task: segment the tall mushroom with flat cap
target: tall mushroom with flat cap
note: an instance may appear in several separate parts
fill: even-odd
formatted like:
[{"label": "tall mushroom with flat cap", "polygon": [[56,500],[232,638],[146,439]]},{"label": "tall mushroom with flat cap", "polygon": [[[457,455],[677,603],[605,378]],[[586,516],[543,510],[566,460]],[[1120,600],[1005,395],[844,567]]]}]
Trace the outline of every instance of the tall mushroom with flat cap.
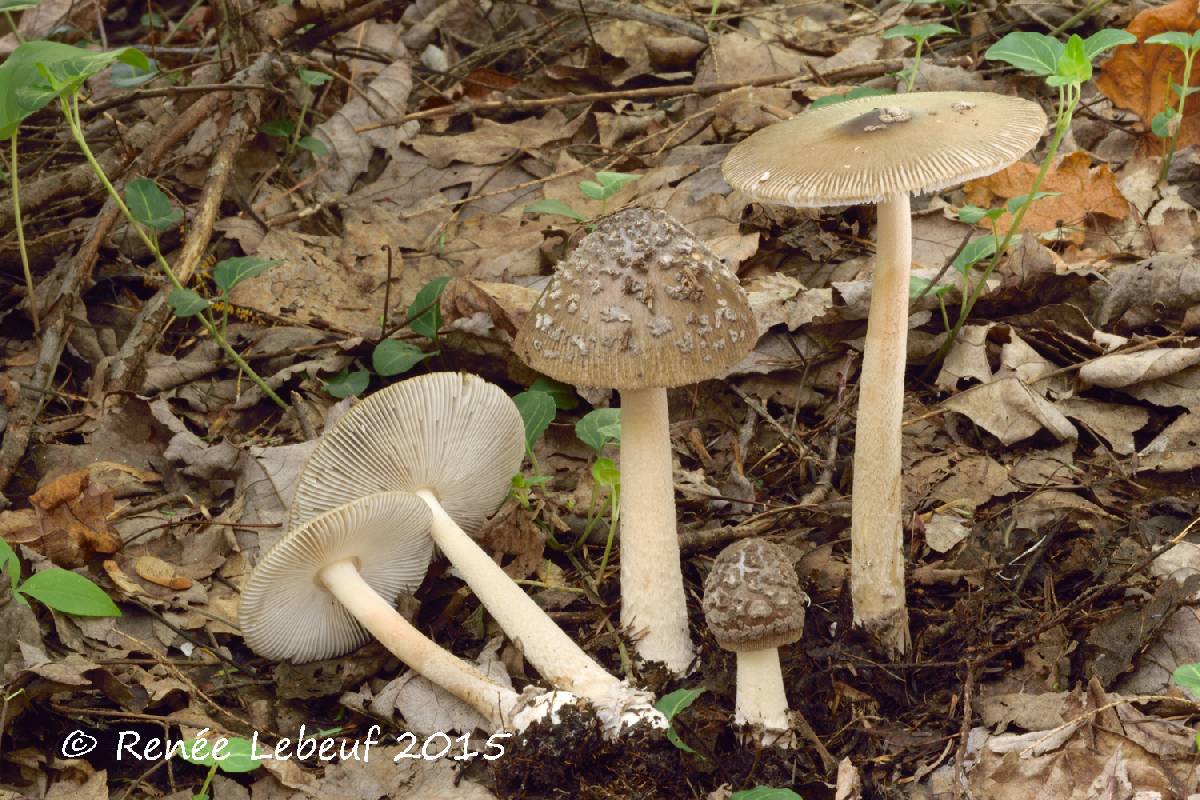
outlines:
[{"label": "tall mushroom with flat cap", "polygon": [[618,389],[621,396],[621,516],[620,551],[621,621],[637,638],[636,650],[643,660],[661,662],[674,673],[683,673],[695,657],[689,629],[677,534],[666,389],[722,376],[754,346],[756,325],[738,280],[708,248],[665,212],[630,208],[600,220],[561,263],[515,339],[515,352],[531,367],[562,382],[580,386]]},{"label": "tall mushroom with flat cap", "polygon": [[736,722],[751,725],[763,744],[787,747],[794,743],[790,730],[789,712],[778,651],[779,647],[796,642],[802,637],[808,597],[801,589],[795,570],[783,549],[763,539],[744,539],[728,546],[717,557],[705,582],[703,604],[706,621],[719,646],[736,653]]},{"label": "tall mushroom with flat cap", "polygon": [[531,694],[522,695],[498,683],[427,638],[392,606],[398,594],[414,590],[422,581],[434,548],[429,533],[433,518],[424,503],[412,494],[388,491],[364,497],[320,515],[289,531],[259,562],[242,590],[239,618],[246,643],[257,653],[268,658],[300,662],[339,656],[363,645],[370,634],[413,670],[467,703],[495,726],[520,728],[571,698],[570,694],[552,699]]},{"label": "tall mushroom with flat cap", "polygon": [[613,730],[644,717],[659,725],[662,717],[649,706],[649,694],[632,689],[606,671],[569,638],[467,533],[476,530],[505,498],[524,455],[524,425],[512,400],[498,387],[470,374],[434,373],[395,383],[358,403],[325,433],[298,479],[289,524],[294,529],[322,513],[377,492],[408,491],[423,501],[432,517],[431,537],[507,635],[521,647],[525,656],[551,685],[577,694],[592,702],[602,721]]},{"label": "tall mushroom with flat cap", "polygon": [[988,93],[930,92],[851,100],[814,110],[756,132],[733,148],[721,166],[729,185],[760,201],[798,207],[836,206],[869,203],[877,204],[877,244],[873,287],[860,381],[853,483],[851,587],[855,622],[869,631],[895,656],[908,650],[909,638],[904,590],[903,533],[901,522],[901,427],[911,259],[910,194],[946,188],[999,171],[1032,149],[1046,128],[1046,115],[1035,102]]}]

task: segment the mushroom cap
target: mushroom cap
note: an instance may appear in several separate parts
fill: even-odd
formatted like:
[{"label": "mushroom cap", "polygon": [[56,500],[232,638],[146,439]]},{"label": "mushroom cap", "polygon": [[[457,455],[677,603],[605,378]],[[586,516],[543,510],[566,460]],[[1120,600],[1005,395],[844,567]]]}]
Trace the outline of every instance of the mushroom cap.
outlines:
[{"label": "mushroom cap", "polygon": [[987,92],[923,92],[883,97],[862,97],[808,111],[791,119],[760,130],[736,145],[724,160],[722,170],[728,184],[759,201],[797,207],[813,207],[875,203],[896,194],[935,191],[996,172],[1021,158],[1035,146],[1047,126],[1046,114],[1036,102]]},{"label": "mushroom cap", "polygon": [[524,425],[518,409],[502,389],[472,374],[444,372],[424,375],[396,383],[359,402],[326,432],[300,475],[289,518],[289,528],[297,527],[319,514],[363,496],[386,491],[415,492],[424,488],[435,494],[446,513],[468,533],[475,532],[503,501],[525,454]]},{"label": "mushroom cap", "polygon": [[400,594],[414,591],[422,582],[432,556],[433,542],[429,532],[432,521],[428,507],[414,495],[398,492],[373,494],[327,512],[288,532],[260,560],[242,589],[239,616],[241,629],[247,645],[262,657],[299,663],[341,655],[359,647],[371,636],[320,581],[319,573],[325,566],[352,558],[364,580],[384,599],[393,602]]},{"label": "mushroom cap", "polygon": [[777,545],[762,539],[751,538],[735,542],[724,549],[715,560],[704,586],[703,608],[707,624],[721,648],[734,651],[751,651],[775,648],[798,641],[803,633],[805,613],[809,600],[786,553]]},{"label": "mushroom cap", "polygon": [[571,385],[628,389],[681,386],[721,376],[754,347],[757,331],[746,297],[736,277],[717,256],[668,214],[658,210],[627,209],[601,219],[569,256],[562,260],[516,337],[513,349],[528,366]]}]

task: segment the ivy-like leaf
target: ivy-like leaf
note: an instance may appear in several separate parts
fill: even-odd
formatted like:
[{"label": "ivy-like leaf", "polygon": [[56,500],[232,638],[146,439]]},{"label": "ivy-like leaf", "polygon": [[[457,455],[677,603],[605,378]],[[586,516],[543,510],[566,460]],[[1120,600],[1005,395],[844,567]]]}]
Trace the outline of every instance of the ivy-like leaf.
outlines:
[{"label": "ivy-like leaf", "polygon": [[409,342],[392,339],[386,339],[378,343],[372,352],[372,365],[376,373],[384,377],[389,377],[405,373],[422,361],[434,355],[422,350]]},{"label": "ivy-like leaf", "polygon": [[450,279],[449,276],[441,276],[430,281],[418,291],[408,310],[409,326],[411,330],[430,339],[436,339],[441,326],[440,303],[440,297]]},{"label": "ivy-like leaf", "polygon": [[227,773],[246,773],[258,769],[262,764],[262,760],[253,758],[253,743],[249,740],[239,737],[227,737],[227,742],[221,751],[221,758],[216,758],[211,750],[217,739],[205,740],[209,745],[202,750],[204,755],[200,758],[192,758],[197,740],[188,741],[177,753],[184,760],[198,766],[211,767],[215,764],[220,771]]},{"label": "ivy-like leaf", "polygon": [[1019,195],[1009,199],[1006,203],[1005,208],[1010,214],[1015,213],[1020,207],[1026,203],[1027,198],[1031,203],[1044,198],[1060,196],[1061,192],[1050,192],[1040,191],[1035,193],[1031,197],[1027,194]]},{"label": "ivy-like leaf", "polygon": [[579,400],[573,388],[570,386],[547,377],[543,376],[536,379],[530,386],[530,390],[544,391],[551,396],[559,410],[573,410],[578,406]]},{"label": "ivy-like leaf", "polygon": [[907,38],[916,41],[924,41],[934,36],[950,33],[956,33],[955,29],[940,23],[928,23],[917,25],[897,25],[883,32],[882,38],[886,39],[897,38]]},{"label": "ivy-like leaf", "polygon": [[1017,31],[1008,34],[989,48],[985,53],[985,58],[1004,62],[1035,75],[1046,77],[1054,74],[1065,45],[1056,38],[1040,33]]},{"label": "ivy-like leaf", "polygon": [[1061,53],[1053,75],[1047,79],[1047,83],[1052,86],[1072,84],[1082,84],[1091,78],[1093,70],[1084,45],[1083,39],[1074,33],[1068,40]]},{"label": "ivy-like leaf", "polygon": [[1200,664],[1194,663],[1179,666],[1172,672],[1172,681],[1194,697],[1200,699]]},{"label": "ivy-like leaf", "polygon": [[691,688],[684,688],[680,689],[663,696],[653,706],[666,717],[668,724],[667,736],[669,741],[678,748],[689,753],[696,752],[680,739],[674,730],[673,720],[680,713],[692,705],[696,699],[706,691],[703,687]]},{"label": "ivy-like leaf", "polygon": [[295,130],[295,122],[285,119],[277,119],[268,121],[260,125],[259,131],[268,136],[276,138],[290,138],[293,134]]},{"label": "ivy-like leaf", "polygon": [[324,388],[331,395],[339,399],[359,395],[366,390],[369,383],[370,373],[366,370],[361,369],[351,372],[348,368],[344,368],[335,376],[324,384]]},{"label": "ivy-like leaf", "polygon": [[1174,31],[1160,33],[1149,37],[1145,41],[1146,44],[1166,45],[1175,47],[1185,52],[1191,47],[1191,35],[1185,32]]},{"label": "ivy-like leaf", "polygon": [[593,463],[591,470],[592,475],[597,484],[611,490],[620,488],[620,470],[612,459],[605,457],[599,457]]},{"label": "ivy-like leaf", "polygon": [[888,96],[895,93],[893,89],[878,88],[863,86],[858,86],[845,93],[825,96],[814,101],[809,105],[809,109],[815,109],[862,97]]},{"label": "ivy-like leaf", "polygon": [[567,217],[580,222],[586,221],[587,217],[573,209],[561,200],[543,198],[527,205],[523,209],[523,213],[552,214]]},{"label": "ivy-like leaf", "polygon": [[172,207],[170,201],[154,181],[144,177],[140,177],[128,182],[125,188],[125,201],[135,220],[157,232],[162,232],[171,228],[182,219],[182,211]]},{"label": "ivy-like leaf", "polygon": [[76,616],[99,617],[112,617],[121,616],[121,612],[108,595],[97,585],[82,575],[59,568],[49,568],[35,574],[20,585],[17,591],[40,602],[57,611]]},{"label": "ivy-like leaf", "polygon": [[209,307],[209,302],[193,290],[185,288],[175,288],[168,294],[168,303],[177,317],[186,318],[198,315]]},{"label": "ivy-like leaf", "polygon": [[20,577],[20,562],[18,556],[6,540],[0,537],[0,571],[6,570],[11,583],[11,588],[15,591],[18,585]]},{"label": "ivy-like leaf", "polygon": [[114,65],[109,78],[110,84],[118,88],[132,89],[144,85],[159,75],[157,63],[154,59],[147,59],[150,68],[144,70],[124,62],[119,62]]},{"label": "ivy-like leaf", "polygon": [[0,12],[9,13],[35,8],[38,4],[37,0],[0,0]]},{"label": "ivy-like leaf", "polygon": [[323,156],[328,154],[328,149],[324,142],[312,136],[304,136],[297,141],[296,146],[317,156]]},{"label": "ivy-like leaf", "polygon": [[1166,107],[1152,118],[1151,123],[1151,130],[1157,136],[1163,138],[1168,138],[1172,132],[1173,123],[1178,115],[1177,109],[1173,107]]},{"label": "ivy-like leaf", "polygon": [[525,432],[526,447],[531,450],[533,445],[548,427],[553,420],[557,412],[553,398],[545,392],[533,390],[527,390],[513,397],[513,401],[521,415],[524,424]]},{"label": "ivy-like leaf", "polygon": [[214,283],[223,293],[227,293],[243,281],[259,275],[271,268],[284,262],[280,259],[265,259],[255,256],[242,256],[223,259],[215,265],[212,272]]},{"label": "ivy-like leaf", "polygon": [[332,79],[332,76],[325,72],[303,69],[299,69],[298,74],[302,82],[310,86],[319,86],[323,85]]},{"label": "ivy-like leaf", "polygon": [[926,287],[931,285],[932,281],[921,276],[911,275],[910,280],[909,295],[910,299],[914,299],[925,294],[932,295],[936,297],[946,294],[952,287],[946,284],[939,284],[926,291]]},{"label": "ivy-like leaf", "polygon": [[1094,62],[1098,56],[1109,50],[1119,46],[1137,43],[1137,37],[1125,30],[1108,28],[1098,31],[1083,41],[1086,57],[1089,62]]},{"label": "ivy-like leaf", "polygon": [[997,243],[995,237],[989,235],[971,241],[958,253],[953,262],[952,267],[965,276],[972,266],[978,262],[995,254]]},{"label": "ivy-like leaf", "polygon": [[577,422],[575,428],[576,434],[579,439],[598,453],[609,443],[620,440],[620,408],[604,408],[594,410],[585,415]]}]

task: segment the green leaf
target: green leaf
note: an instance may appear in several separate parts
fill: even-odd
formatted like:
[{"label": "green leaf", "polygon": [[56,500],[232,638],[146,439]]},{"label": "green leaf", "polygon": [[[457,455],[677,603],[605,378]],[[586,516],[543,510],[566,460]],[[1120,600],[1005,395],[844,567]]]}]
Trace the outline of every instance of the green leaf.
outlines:
[{"label": "green leaf", "polygon": [[680,739],[674,731],[673,720],[681,712],[691,706],[698,697],[706,691],[703,687],[691,688],[682,688],[663,696],[653,706],[666,717],[668,724],[667,737],[676,747],[690,753],[696,752]]},{"label": "green leaf", "polygon": [[57,42],[45,41],[32,41],[20,44],[0,66],[0,140],[10,139],[23,120],[59,96],[76,93],[86,80],[115,62],[127,63],[143,71],[151,70],[150,62],[143,53],[133,48],[108,51],[91,51]]},{"label": "green leaf", "polygon": [[1176,47],[1181,49],[1185,54],[1192,46],[1192,35],[1182,31],[1174,30],[1170,30],[1162,34],[1154,34],[1153,36],[1146,38],[1146,44],[1169,44],[1170,47]]},{"label": "green leaf", "polygon": [[1084,44],[1083,39],[1074,33],[1069,38],[1060,56],[1053,77],[1054,81],[1048,80],[1049,85],[1076,84],[1082,84],[1091,78],[1093,69]]},{"label": "green leaf", "polygon": [[909,295],[910,299],[914,299],[924,294],[932,295],[936,297],[946,294],[952,287],[946,284],[940,284],[926,291],[926,287],[931,285],[932,281],[921,276],[911,275],[910,280]]},{"label": "green leaf", "polygon": [[1055,73],[1061,55],[1064,49],[1064,44],[1053,37],[1039,33],[1018,31],[1009,33],[989,48],[985,53],[985,59],[1002,61],[1032,74],[1047,77]]},{"label": "green leaf", "polygon": [[1018,209],[1028,201],[1032,203],[1043,198],[1059,196],[1061,192],[1046,192],[1040,191],[1033,194],[1032,198],[1027,194],[1019,195],[1009,199],[1006,203],[1005,208],[1010,214],[1015,214]]},{"label": "green leaf", "polygon": [[759,786],[752,789],[735,792],[730,795],[730,800],[803,800],[802,796],[790,789]]},{"label": "green leaf", "polygon": [[878,88],[858,86],[845,93],[825,96],[814,101],[809,105],[808,109],[815,109],[862,97],[886,96],[894,94],[894,90]]},{"label": "green leaf", "polygon": [[578,406],[579,400],[572,387],[547,377],[543,376],[536,379],[530,386],[530,390],[535,390],[547,393],[554,399],[556,406],[559,410],[573,410]]},{"label": "green leaf", "polygon": [[157,63],[154,59],[148,59],[149,68],[145,70],[124,62],[114,64],[109,80],[113,87],[129,89],[136,88],[152,80],[159,75]]},{"label": "green leaf", "polygon": [[598,453],[609,443],[620,440],[620,408],[604,408],[594,410],[583,416],[575,425],[576,434],[579,439]]},{"label": "green leaf", "polygon": [[988,235],[969,242],[958,254],[955,258],[952,267],[965,276],[972,266],[978,262],[995,254],[997,243],[995,237]]},{"label": "green leaf", "polygon": [[0,538],[0,571],[6,570],[10,580],[12,590],[16,591],[20,576],[20,562],[18,556],[9,544],[2,538]]},{"label": "green leaf", "polygon": [[598,457],[592,465],[591,472],[593,477],[597,484],[610,489],[619,489],[620,483],[620,470],[612,459],[605,457]]},{"label": "green leaf", "polygon": [[[212,739],[190,740],[176,753],[184,760],[198,766],[211,767],[215,764],[220,771],[228,773],[247,773],[258,769],[262,764],[262,760],[253,758],[253,743],[249,740],[239,737],[226,737],[226,744],[221,750],[221,758],[216,758],[212,749],[221,737]],[[196,759],[192,757],[196,741],[205,741],[208,745],[202,749],[203,757]]]},{"label": "green leaf", "polygon": [[361,369],[351,372],[348,368],[344,368],[335,376],[324,384],[324,388],[331,395],[340,399],[361,394],[369,384],[370,374],[367,370]]},{"label": "green leaf", "polygon": [[959,208],[956,215],[958,220],[968,224],[975,224],[984,219],[996,219],[1004,213],[1003,209],[986,209],[972,205],[964,205]]},{"label": "green leaf", "polygon": [[553,214],[570,218],[582,222],[587,220],[586,216],[574,210],[564,202],[556,199],[543,198],[527,205],[523,209],[523,213]]},{"label": "green leaf", "polygon": [[216,285],[223,293],[227,293],[243,281],[257,276],[271,268],[283,263],[283,259],[265,259],[255,256],[243,256],[224,259],[217,263],[212,270],[213,280]]},{"label": "green leaf", "polygon": [[312,136],[304,136],[297,141],[296,146],[317,156],[323,156],[328,154],[328,149],[324,142]]},{"label": "green leaf", "polygon": [[389,377],[405,373],[422,361],[434,355],[422,350],[409,342],[392,339],[386,339],[377,344],[372,354],[372,365],[376,373],[384,377]]},{"label": "green leaf", "polygon": [[627,184],[639,180],[641,175],[608,171],[598,171],[595,175],[596,180],[603,188],[607,195],[601,199],[606,199],[614,194]]},{"label": "green leaf", "polygon": [[182,219],[182,211],[172,207],[170,201],[154,181],[147,178],[136,178],[128,183],[125,188],[125,201],[136,221],[158,232],[168,230]]},{"label": "green leaf", "polygon": [[1196,698],[1200,698],[1200,664],[1194,663],[1177,666],[1172,675],[1172,681]]},{"label": "green leaf", "polygon": [[18,587],[18,592],[36,600],[57,611],[75,616],[98,617],[112,617],[121,616],[121,612],[108,595],[97,585],[82,575],[59,568],[49,568],[33,575]]},{"label": "green leaf", "polygon": [[209,307],[209,302],[193,290],[185,288],[175,288],[168,294],[168,302],[177,317],[186,318],[197,315]]},{"label": "green leaf", "polygon": [[0,0],[0,12],[4,12],[11,13],[36,7],[38,4],[37,0]]},{"label": "green leaf", "polygon": [[332,76],[324,72],[304,69],[298,69],[298,74],[301,80],[306,84],[310,86],[319,86],[323,85],[331,80]]},{"label": "green leaf", "polygon": [[1137,43],[1137,37],[1125,30],[1115,29],[1102,29],[1088,37],[1083,43],[1086,57],[1089,62],[1094,62],[1098,55],[1118,46]]},{"label": "green leaf", "polygon": [[156,29],[166,29],[166,18],[161,14],[156,12],[151,12],[140,15],[138,23],[144,27]]},{"label": "green leaf", "polygon": [[279,138],[290,138],[293,134],[295,130],[295,124],[292,120],[282,119],[271,120],[260,125],[259,131],[268,136]]},{"label": "green leaf", "polygon": [[1153,117],[1151,123],[1151,129],[1154,134],[1162,138],[1167,138],[1171,135],[1173,122],[1178,115],[1177,110],[1173,107],[1167,107]]},{"label": "green leaf", "polygon": [[548,393],[534,390],[527,390],[513,397],[513,401],[521,415],[524,424],[526,445],[527,449],[532,449],[534,443],[544,432],[553,420],[557,412],[554,400]]},{"label": "green leaf", "polygon": [[949,33],[956,33],[955,29],[940,23],[929,23],[918,25],[897,25],[883,32],[882,38],[886,39],[897,38],[907,38],[916,41],[924,41],[934,36]]},{"label": "green leaf", "polygon": [[442,276],[432,280],[420,289],[408,309],[409,325],[411,330],[430,339],[436,339],[441,326],[440,303],[440,297],[450,279],[450,276]]},{"label": "green leaf", "polygon": [[580,191],[587,197],[594,200],[603,200],[608,198],[605,192],[605,188],[597,182],[592,180],[585,180],[578,183]]}]

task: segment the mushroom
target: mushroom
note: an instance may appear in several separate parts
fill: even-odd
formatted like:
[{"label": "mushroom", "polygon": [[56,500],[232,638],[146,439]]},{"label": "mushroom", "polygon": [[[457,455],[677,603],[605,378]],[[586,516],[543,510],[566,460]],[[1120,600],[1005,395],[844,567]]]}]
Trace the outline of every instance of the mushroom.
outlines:
[{"label": "mushroom", "polygon": [[315,517],[291,531],[263,556],[243,588],[239,616],[245,641],[256,653],[269,658],[299,662],[339,656],[362,645],[370,633],[407,666],[471,706],[495,726],[522,728],[574,699],[570,694],[530,691],[522,695],[498,683],[427,638],[391,605],[397,596],[420,585],[432,554],[431,513],[421,500],[408,493],[384,492],[365,497]]},{"label": "mushroom", "polygon": [[551,685],[577,694],[592,702],[608,731],[644,718],[661,727],[666,721],[649,704],[650,696],[616,679],[572,641],[470,536],[503,501],[524,456],[524,426],[516,406],[501,389],[475,376],[455,373],[434,373],[395,383],[358,403],[325,433],[298,479],[288,525],[293,529],[325,512],[375,492],[408,491],[425,503],[432,518],[431,537],[507,635],[521,647],[525,656]]},{"label": "mushroom", "polygon": [[615,388],[621,392],[621,467],[620,553],[621,623],[635,635],[637,652],[643,660],[661,662],[676,675],[686,671],[694,658],[678,547],[666,389],[720,377],[752,348],[756,340],[756,326],[739,281],[708,248],[669,215],[657,210],[628,209],[597,221],[594,228],[559,265],[515,339],[514,350],[527,365],[559,381],[585,387]]},{"label": "mushroom", "polygon": [[794,746],[778,648],[796,642],[802,637],[808,596],[801,590],[796,572],[785,552],[778,546],[765,540],[752,538],[739,541],[726,547],[715,560],[704,586],[703,608],[709,628],[720,647],[736,652],[736,723],[750,725],[762,744],[783,747]]},{"label": "mushroom", "polygon": [[938,190],[990,174],[1018,160],[1035,145],[1046,127],[1046,115],[1035,102],[988,93],[931,92],[850,100],[811,111],[756,132],[733,148],[721,166],[728,184],[757,200],[801,208],[872,203],[877,205],[877,244],[872,296],[860,378],[853,480],[851,591],[855,624],[864,627],[894,656],[910,648],[904,589],[903,533],[901,521],[901,432],[911,259],[910,194]]}]

